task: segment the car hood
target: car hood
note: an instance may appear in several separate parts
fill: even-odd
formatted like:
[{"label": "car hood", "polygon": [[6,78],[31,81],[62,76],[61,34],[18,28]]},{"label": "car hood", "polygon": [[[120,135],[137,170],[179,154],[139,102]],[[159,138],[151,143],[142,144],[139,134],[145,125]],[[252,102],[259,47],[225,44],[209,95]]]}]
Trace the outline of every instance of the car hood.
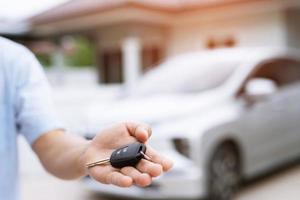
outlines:
[{"label": "car hood", "polygon": [[167,121],[176,120],[184,116],[199,112],[205,108],[209,108],[224,100],[225,94],[219,90],[215,90],[199,94],[171,95],[156,95],[144,97],[130,97],[126,99],[120,100],[104,105],[95,106],[95,105],[88,108],[86,114],[87,124],[89,132],[99,131],[104,125],[122,121],[139,121],[147,123],[154,126]]},{"label": "car hood", "polygon": [[240,112],[240,108],[230,101],[225,101],[221,103],[212,107],[207,107],[200,112],[192,114],[183,118],[156,125],[153,128],[153,132],[160,133],[153,136],[153,140],[156,138],[160,140],[163,138],[167,139],[174,138],[187,138],[194,139],[198,138],[208,130],[213,127],[217,127],[217,126],[231,122],[238,118]]}]

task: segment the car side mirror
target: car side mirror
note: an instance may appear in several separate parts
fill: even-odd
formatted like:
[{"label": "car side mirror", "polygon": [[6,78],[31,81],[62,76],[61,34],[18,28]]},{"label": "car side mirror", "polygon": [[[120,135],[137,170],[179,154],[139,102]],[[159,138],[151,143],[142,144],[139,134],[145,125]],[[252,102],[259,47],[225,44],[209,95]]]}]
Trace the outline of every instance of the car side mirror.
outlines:
[{"label": "car side mirror", "polygon": [[249,105],[252,105],[256,103],[257,102],[265,100],[267,97],[277,91],[277,85],[274,81],[270,79],[260,78],[256,78],[248,81],[248,82],[245,86],[244,92],[243,96],[246,101]]}]

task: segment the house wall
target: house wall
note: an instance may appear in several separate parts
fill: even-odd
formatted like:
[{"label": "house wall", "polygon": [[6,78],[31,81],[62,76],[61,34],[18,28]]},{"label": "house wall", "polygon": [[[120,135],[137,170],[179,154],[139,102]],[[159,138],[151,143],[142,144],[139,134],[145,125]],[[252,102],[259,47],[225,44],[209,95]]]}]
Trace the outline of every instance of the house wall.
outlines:
[{"label": "house wall", "polygon": [[138,37],[140,40],[143,46],[160,45],[160,46],[164,45],[165,41],[166,33],[166,28],[158,26],[153,26],[142,24],[137,24],[131,23],[133,24],[120,24],[115,26],[111,26],[103,27],[99,28],[97,32],[97,44],[99,48],[105,49],[116,48],[120,48],[121,45],[124,39],[128,37]]},{"label": "house wall", "polygon": [[300,48],[300,10],[299,8],[295,8],[293,9],[288,9],[285,13],[286,20],[287,34],[287,45],[291,47],[298,48]]},{"label": "house wall", "polygon": [[222,40],[229,38],[233,38],[236,42],[236,46],[240,47],[261,46],[286,46],[286,40],[285,19],[283,11],[277,10],[278,11],[256,13],[243,15],[231,15],[233,16],[221,19],[202,21],[191,23],[181,24],[177,24],[172,27],[170,31],[169,43],[167,53],[170,56],[185,52],[205,49],[209,39]]}]

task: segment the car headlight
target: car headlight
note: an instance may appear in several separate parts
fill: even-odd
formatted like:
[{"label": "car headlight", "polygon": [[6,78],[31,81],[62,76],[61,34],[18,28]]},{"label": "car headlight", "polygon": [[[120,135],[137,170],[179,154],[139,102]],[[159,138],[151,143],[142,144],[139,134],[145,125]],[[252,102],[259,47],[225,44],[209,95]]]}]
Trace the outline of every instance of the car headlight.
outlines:
[{"label": "car headlight", "polygon": [[189,140],[186,138],[174,138],[173,141],[174,146],[178,153],[179,153],[184,156],[188,158],[190,158],[190,147]]},{"label": "car headlight", "polygon": [[92,140],[95,136],[97,134],[90,134],[86,133],[88,134],[84,134],[84,138],[87,140]]}]

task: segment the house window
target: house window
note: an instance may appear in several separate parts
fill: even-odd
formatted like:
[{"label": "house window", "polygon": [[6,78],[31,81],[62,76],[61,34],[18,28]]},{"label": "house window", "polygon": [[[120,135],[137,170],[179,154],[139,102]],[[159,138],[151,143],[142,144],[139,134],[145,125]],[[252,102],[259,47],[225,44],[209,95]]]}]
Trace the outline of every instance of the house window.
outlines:
[{"label": "house window", "polygon": [[236,41],[234,37],[228,37],[224,39],[208,38],[210,39],[208,39],[206,44],[206,48],[211,49],[220,48],[229,47],[227,48],[231,47],[234,47],[236,45]]},{"label": "house window", "polygon": [[123,78],[122,59],[122,53],[120,49],[111,49],[105,51],[99,56],[101,65],[100,66],[100,72],[101,82],[106,83],[119,83],[123,82]]},{"label": "house window", "polygon": [[156,66],[161,62],[162,56],[162,49],[158,47],[144,47],[142,51],[142,71],[145,72],[151,69]]}]

